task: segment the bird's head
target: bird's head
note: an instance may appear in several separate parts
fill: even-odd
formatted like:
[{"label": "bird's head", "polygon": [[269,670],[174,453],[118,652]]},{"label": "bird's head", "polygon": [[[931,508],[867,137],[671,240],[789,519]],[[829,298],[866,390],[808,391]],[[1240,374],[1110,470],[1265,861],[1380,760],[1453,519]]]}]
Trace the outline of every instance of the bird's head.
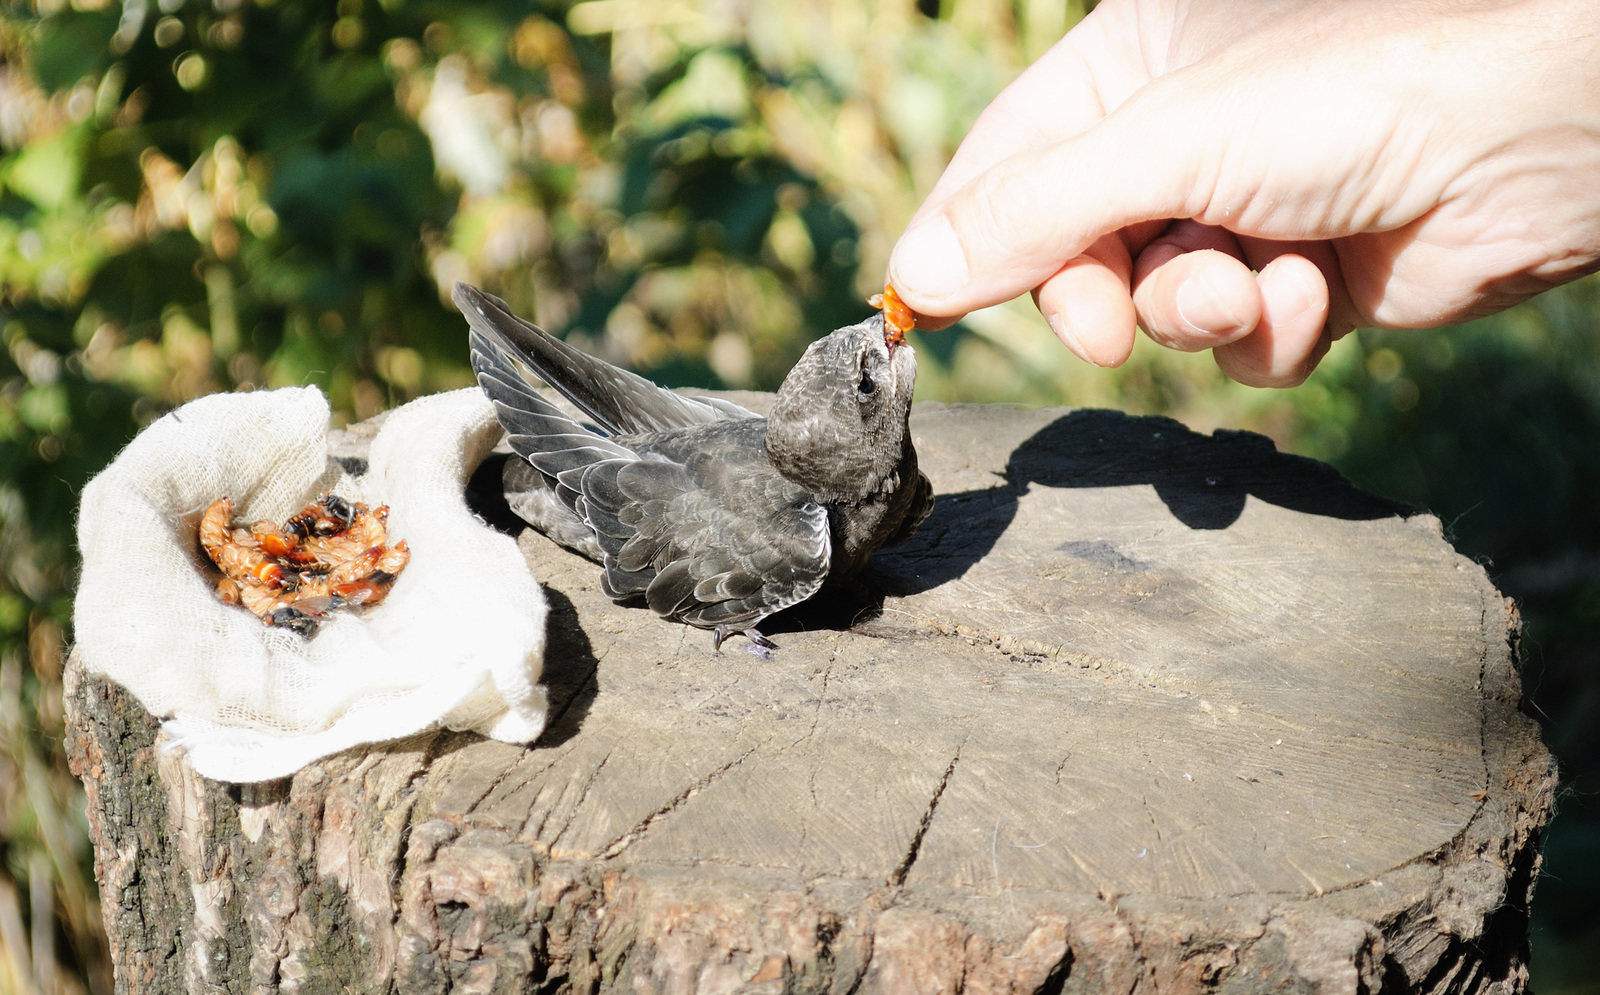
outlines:
[{"label": "bird's head", "polygon": [[876,493],[899,465],[907,437],[907,422],[916,375],[915,351],[907,344],[891,345],[886,341],[882,314],[876,314],[861,323],[841,328],[812,343],[781,384],[767,424],[767,450],[778,470],[824,500],[854,501]]}]

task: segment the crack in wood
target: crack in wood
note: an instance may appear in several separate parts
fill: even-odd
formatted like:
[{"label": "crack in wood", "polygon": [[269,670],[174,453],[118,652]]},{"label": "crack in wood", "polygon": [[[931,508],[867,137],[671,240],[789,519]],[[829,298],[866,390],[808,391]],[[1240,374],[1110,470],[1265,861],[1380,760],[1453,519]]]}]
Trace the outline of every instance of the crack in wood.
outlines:
[{"label": "crack in wood", "polygon": [[720,687],[714,689],[703,698],[687,707],[691,711],[697,711],[708,702],[714,699],[725,698],[727,693],[739,685],[742,679],[742,675],[736,673],[732,680]]},{"label": "crack in wood", "polygon": [[[1490,606],[1485,604],[1480,615],[1480,629],[1486,636],[1481,645],[1478,660],[1478,675],[1477,686],[1480,690],[1485,688],[1488,678],[1492,625],[1490,619]],[[1488,709],[1488,700],[1486,696],[1478,699],[1479,720],[1478,725],[1480,758],[1483,764],[1485,789],[1490,784],[1490,759],[1488,753],[1487,730],[1489,720]],[[1520,616],[1512,599],[1505,599],[1508,620],[1507,633],[1513,667],[1517,665],[1517,658],[1520,654],[1519,640],[1521,627]]]},{"label": "crack in wood", "polygon": [[1153,809],[1149,802],[1148,795],[1141,794],[1140,798],[1141,804],[1146,814],[1150,821],[1158,843],[1165,843]]},{"label": "crack in wood", "polygon": [[[415,822],[409,816],[409,810],[414,810],[416,801],[422,790],[421,786],[435,761],[439,755],[436,751],[444,733],[434,733],[421,753],[418,768],[407,781],[406,785],[399,794],[397,800],[409,806],[408,815],[404,820],[397,840],[394,863],[390,871],[391,881],[398,882],[402,880],[407,865],[411,837]],[[392,921],[398,922],[400,914],[399,903],[396,904]],[[322,819],[322,809],[319,808],[318,819]],[[326,801],[324,797],[322,804],[325,809]]]},{"label": "crack in wood", "polygon": [[557,846],[575,821],[572,817],[576,815],[587,798],[600,774],[612,756],[612,752],[608,751],[596,765],[585,782],[577,800],[571,806],[569,816],[563,826],[550,841],[549,849],[552,854],[556,851]]},{"label": "crack in wood", "polygon": [[509,780],[520,764],[520,762],[508,765],[497,773],[489,782],[485,788],[471,801],[461,806],[459,810],[460,818],[463,823],[467,822],[483,803],[504,783]]},{"label": "crack in wood", "polygon": [[911,841],[905,856],[887,881],[890,887],[897,890],[902,888],[911,868],[918,856],[923,842],[941,798],[959,761],[962,749],[966,743],[966,738],[963,738],[933,793],[927,806],[920,824]]},{"label": "crack in wood", "polygon": [[1113,918],[1123,929],[1128,939],[1128,951],[1131,961],[1128,972],[1133,978],[1127,989],[1127,995],[1137,995],[1145,978],[1147,961],[1140,936],[1133,921],[1128,917],[1118,903],[1118,894],[1102,892],[1101,897],[1106,903]]},{"label": "crack in wood", "polygon": [[873,957],[876,951],[876,935],[870,927],[865,930],[863,937],[865,949],[859,964],[857,972],[846,990],[844,995],[859,995],[872,963]]},{"label": "crack in wood", "polygon": [[814,736],[820,720],[821,712],[826,702],[826,698],[833,665],[837,658],[837,650],[823,671],[822,676],[822,684],[818,698],[817,706],[814,712],[810,730],[806,738],[808,739]]},{"label": "crack in wood", "polygon": [[598,671],[598,663],[602,658],[602,654],[594,654],[597,664],[596,669],[590,671],[584,680],[562,703],[558,711],[552,716],[548,716],[545,725],[545,731],[559,727],[562,721],[578,700],[584,697],[585,693],[593,686],[598,693],[597,675]]},{"label": "crack in wood", "polygon": [[[549,756],[537,755],[531,748],[509,769],[517,773],[516,777],[505,776],[498,784],[495,792],[499,797],[492,799],[488,795],[473,807],[474,813],[480,808],[502,805],[508,798],[512,798],[537,783],[557,765],[568,753],[556,755],[553,748]],[[536,760],[542,763],[536,770],[530,769]]]},{"label": "crack in wood", "polygon": [[[828,675],[831,671],[831,662],[828,667],[823,673],[823,689],[816,701],[811,722],[806,732],[802,734],[776,752],[785,753],[813,739],[820,721],[820,715],[824,702],[826,691]],[[813,802],[816,801],[814,788],[815,776],[814,768],[809,777],[811,787]],[[802,705],[808,702],[801,702]]]},{"label": "crack in wood", "polygon": [[751,747],[741,755],[709,773],[697,782],[641,821],[633,828],[614,840],[600,851],[599,859],[610,859],[620,854],[646,833],[659,821],[669,815],[729,770],[741,763],[756,752],[759,747]]}]

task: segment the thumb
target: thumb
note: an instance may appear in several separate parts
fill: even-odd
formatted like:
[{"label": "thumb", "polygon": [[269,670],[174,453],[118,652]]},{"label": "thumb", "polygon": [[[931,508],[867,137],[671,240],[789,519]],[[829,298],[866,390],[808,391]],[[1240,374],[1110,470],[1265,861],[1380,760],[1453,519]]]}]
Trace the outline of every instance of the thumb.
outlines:
[{"label": "thumb", "polygon": [[1040,285],[1102,236],[1140,221],[1190,217],[1205,200],[1196,201],[1192,178],[1202,174],[1204,150],[1193,123],[1211,116],[1183,112],[1164,78],[1149,85],[1093,127],[1073,137],[1003,159],[968,181],[937,209],[905,230],[890,257],[888,277],[902,299],[917,313],[934,317],[956,315],[1011,299]]}]

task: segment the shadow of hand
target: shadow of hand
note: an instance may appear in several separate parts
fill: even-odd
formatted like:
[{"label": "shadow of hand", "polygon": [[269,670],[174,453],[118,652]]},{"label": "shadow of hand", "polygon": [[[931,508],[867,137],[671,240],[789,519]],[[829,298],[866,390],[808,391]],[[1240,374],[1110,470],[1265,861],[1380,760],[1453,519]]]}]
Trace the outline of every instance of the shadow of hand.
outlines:
[{"label": "shadow of hand", "polygon": [[880,553],[873,561],[873,578],[888,594],[911,595],[958,578],[987,554],[1013,521],[1020,498],[1035,484],[1055,488],[1099,488],[1150,485],[1178,521],[1193,530],[1227,529],[1240,518],[1248,496],[1301,513],[1350,520],[1367,520],[1412,513],[1413,508],[1360,491],[1330,465],[1277,451],[1270,439],[1252,432],[1220,430],[1207,437],[1169,418],[1131,416],[1107,410],[1080,410],[1061,416],[1028,438],[1012,452],[1005,468],[1006,484],[999,487],[937,496],[934,512],[907,545]]}]

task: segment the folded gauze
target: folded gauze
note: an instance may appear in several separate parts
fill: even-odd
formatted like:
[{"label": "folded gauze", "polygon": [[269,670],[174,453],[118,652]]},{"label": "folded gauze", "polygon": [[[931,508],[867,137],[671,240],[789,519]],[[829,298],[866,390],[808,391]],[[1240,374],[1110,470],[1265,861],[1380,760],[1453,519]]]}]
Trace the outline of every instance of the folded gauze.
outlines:
[{"label": "folded gauze", "polygon": [[[540,680],[546,613],[545,597],[512,538],[488,528],[465,504],[464,485],[501,434],[492,406],[476,387],[422,398],[391,412],[371,444],[366,472],[354,477],[327,453],[328,404],[314,387],[206,396],[183,406],[146,428],[84,490],[77,533],[84,562],[73,614],[78,653],[88,670],[109,677],[134,693],[203,776],[246,783],[289,775],[314,760],[359,744],[390,740],[441,725],[520,744],[535,740],[545,725],[547,702]],[[368,608],[334,611],[311,638],[262,621],[241,607],[220,602],[195,530],[201,514],[216,498],[231,497],[237,521],[282,521],[325,491],[375,507],[387,504],[390,542],[405,540],[412,557],[384,601]]]}]

